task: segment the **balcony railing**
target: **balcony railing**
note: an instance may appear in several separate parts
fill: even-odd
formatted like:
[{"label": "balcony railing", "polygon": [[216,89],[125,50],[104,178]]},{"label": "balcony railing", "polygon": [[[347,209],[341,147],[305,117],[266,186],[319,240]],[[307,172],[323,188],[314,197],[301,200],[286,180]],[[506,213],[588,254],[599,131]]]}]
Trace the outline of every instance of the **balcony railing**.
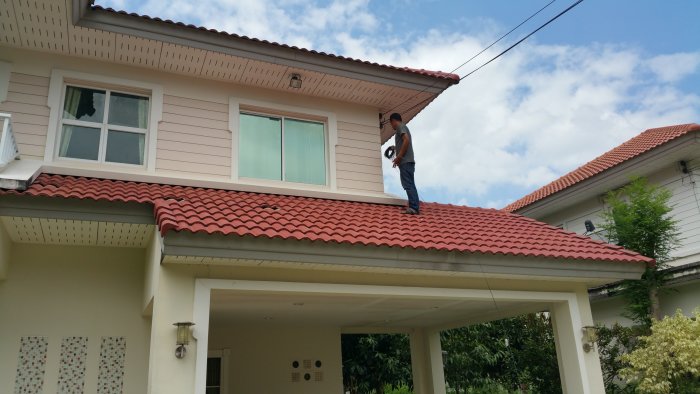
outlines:
[{"label": "balcony railing", "polygon": [[11,162],[19,157],[19,152],[12,130],[11,114],[0,113],[0,125],[1,129],[0,138],[0,169],[1,169]]}]

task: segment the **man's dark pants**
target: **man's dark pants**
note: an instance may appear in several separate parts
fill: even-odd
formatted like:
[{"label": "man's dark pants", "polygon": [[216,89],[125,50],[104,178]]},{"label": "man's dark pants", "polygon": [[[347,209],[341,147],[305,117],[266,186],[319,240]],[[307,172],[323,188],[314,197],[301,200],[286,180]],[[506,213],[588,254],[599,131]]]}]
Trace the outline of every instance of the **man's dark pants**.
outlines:
[{"label": "man's dark pants", "polygon": [[403,187],[407,194],[409,208],[413,209],[417,212],[419,212],[419,198],[414,179],[415,167],[415,163],[411,162],[407,163],[403,163],[399,165],[401,183]]}]

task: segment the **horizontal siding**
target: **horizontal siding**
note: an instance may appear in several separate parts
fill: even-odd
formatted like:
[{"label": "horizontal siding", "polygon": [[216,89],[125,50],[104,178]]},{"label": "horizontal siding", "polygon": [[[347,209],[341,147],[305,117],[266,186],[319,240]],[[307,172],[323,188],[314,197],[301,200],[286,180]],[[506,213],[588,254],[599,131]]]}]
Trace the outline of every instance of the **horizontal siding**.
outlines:
[{"label": "horizontal siding", "polygon": [[9,81],[7,99],[0,104],[0,112],[10,113],[12,117],[13,132],[22,158],[42,160],[44,155],[48,125],[49,113],[47,102],[49,78],[12,72]]},{"label": "horizontal siding", "polygon": [[230,177],[231,147],[231,134],[228,128],[228,105],[220,103],[169,95],[165,95],[163,101],[163,113],[162,120],[159,125],[156,159],[156,171],[161,171],[180,174],[184,176],[219,176]]},{"label": "horizontal siding", "polygon": [[375,193],[384,191],[381,157],[381,146],[378,126],[376,127],[341,120],[337,122],[338,129],[338,143],[336,147],[336,169],[337,185],[340,190],[344,189],[355,192],[365,191]]}]

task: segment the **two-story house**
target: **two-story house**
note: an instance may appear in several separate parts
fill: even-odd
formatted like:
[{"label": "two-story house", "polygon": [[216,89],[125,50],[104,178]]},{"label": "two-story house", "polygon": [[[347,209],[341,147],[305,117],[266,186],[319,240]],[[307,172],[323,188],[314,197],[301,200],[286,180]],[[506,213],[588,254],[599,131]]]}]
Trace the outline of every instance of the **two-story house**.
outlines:
[{"label": "two-story house", "polygon": [[442,92],[459,81],[456,75],[366,62],[149,17],[103,9],[87,0],[4,0],[0,12],[0,111],[2,118],[0,161],[0,393],[186,394],[343,393],[341,339],[344,333],[404,333],[410,336],[413,381],[415,393],[445,393],[439,331],[539,310],[553,315],[560,372],[566,393],[601,393],[603,386],[599,362],[588,327],[594,324],[586,289],[640,276],[649,258],[517,215],[496,210],[426,203],[418,216],[401,215],[402,200],[384,193],[380,146],[393,132],[379,121],[388,112],[398,111],[409,121]]},{"label": "two-story house", "polygon": [[[507,212],[515,212],[579,234],[588,235],[595,239],[606,239],[600,228],[587,230],[585,224],[588,220],[594,227],[602,221],[601,215],[605,209],[605,195],[610,191],[625,185],[632,177],[644,176],[652,183],[668,189],[672,192],[672,215],[679,227],[679,244],[672,254],[673,260],[669,261],[667,291],[661,293],[660,302],[664,315],[673,315],[678,308],[690,315],[700,304],[700,186],[698,182],[698,172],[700,168],[700,124],[686,124],[651,129],[647,130],[630,140],[504,208]],[[620,284],[612,284],[592,288],[590,292],[594,321],[609,325],[618,322],[627,325],[633,323],[623,316],[625,302],[616,291]]]}]

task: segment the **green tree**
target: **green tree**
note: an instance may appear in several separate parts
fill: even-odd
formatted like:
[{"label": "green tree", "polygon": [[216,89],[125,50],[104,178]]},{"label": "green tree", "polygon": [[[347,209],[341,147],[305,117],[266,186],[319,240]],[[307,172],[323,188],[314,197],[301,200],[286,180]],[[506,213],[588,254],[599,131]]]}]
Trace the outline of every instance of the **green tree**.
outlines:
[{"label": "green tree", "polygon": [[608,241],[656,260],[656,264],[647,267],[640,280],[629,280],[624,282],[621,292],[626,301],[627,317],[640,324],[650,326],[652,319],[660,319],[659,294],[666,280],[665,270],[671,252],[678,244],[678,232],[677,223],[671,216],[672,207],[669,203],[672,193],[667,189],[649,184],[646,178],[635,178],[626,186],[618,190],[609,192],[606,197],[607,209],[603,215],[604,222],[601,226],[607,233]]},{"label": "green tree", "polygon": [[399,388],[412,385],[410,351],[408,335],[392,334],[346,334],[342,336],[343,378],[345,388],[353,393],[367,394],[371,393],[378,394],[383,394],[387,388]]},{"label": "green tree", "polygon": [[638,337],[648,332],[647,328],[643,326],[626,327],[616,323],[611,327],[607,327],[600,324],[597,328],[597,343],[606,392],[609,394],[626,394],[635,392],[635,384],[625,384],[619,375],[619,371],[625,366],[621,356],[633,350],[636,346],[638,342]]},{"label": "green tree", "polygon": [[657,320],[652,323],[650,335],[639,337],[640,345],[632,352],[622,356],[622,361],[629,365],[621,370],[621,375],[632,382],[638,383],[637,390],[643,393],[664,394],[668,393],[685,394],[696,393],[700,392],[700,309],[696,309],[693,318],[684,316],[679,309],[673,317],[667,317],[662,320]]},{"label": "green tree", "polygon": [[492,387],[501,386],[509,390],[523,390],[527,392],[548,393],[561,393],[561,389],[552,326],[548,314],[538,313],[469,326],[442,332],[442,346],[445,353],[445,374],[447,383],[457,393],[470,393],[483,387]]}]

